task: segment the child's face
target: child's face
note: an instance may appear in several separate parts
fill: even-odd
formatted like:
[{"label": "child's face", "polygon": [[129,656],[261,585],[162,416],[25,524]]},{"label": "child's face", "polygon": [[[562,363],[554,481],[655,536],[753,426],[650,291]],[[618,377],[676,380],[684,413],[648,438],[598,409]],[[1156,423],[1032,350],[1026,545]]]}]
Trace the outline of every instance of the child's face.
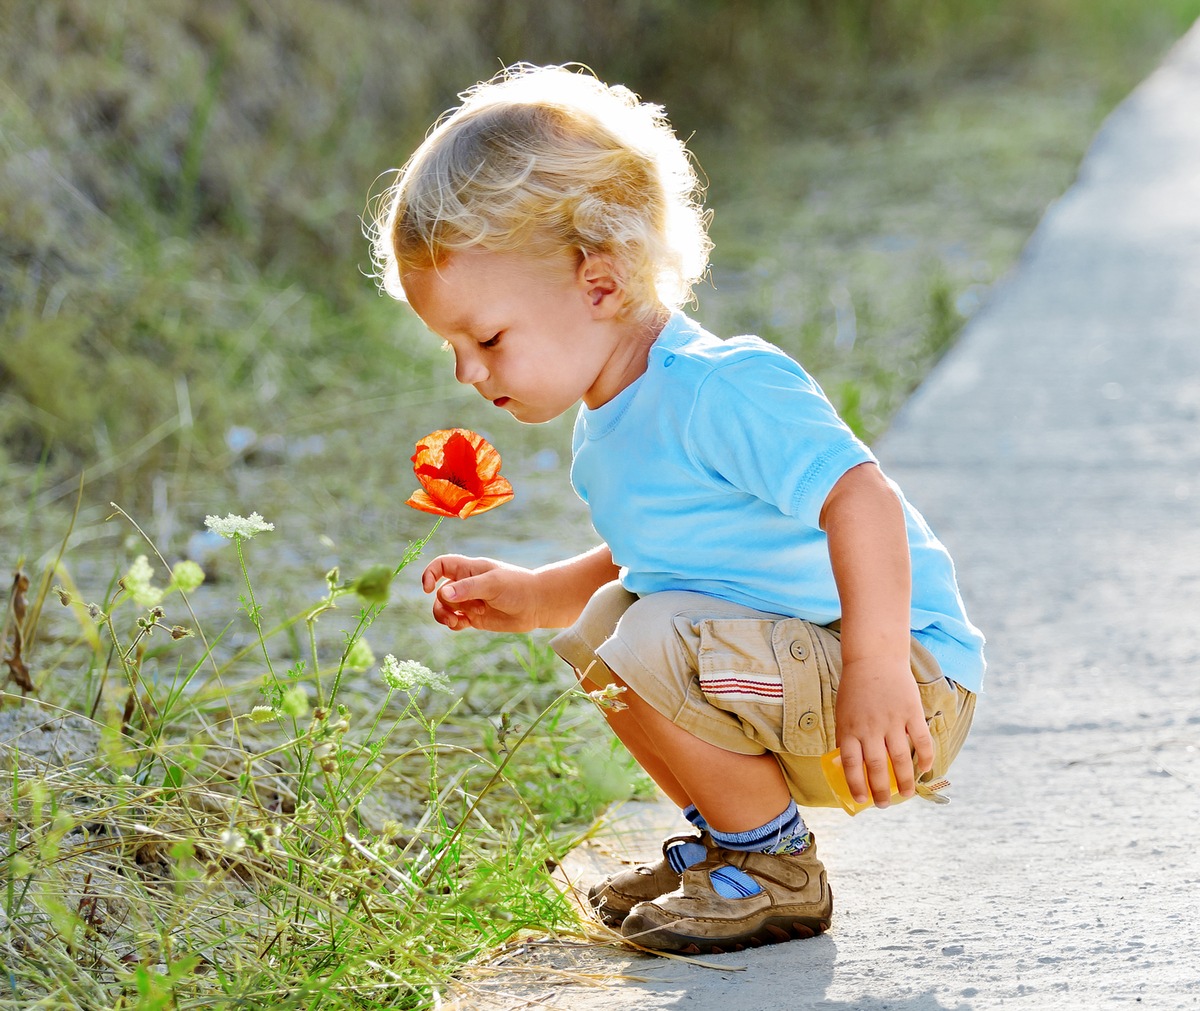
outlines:
[{"label": "child's face", "polygon": [[524,423],[541,423],[562,415],[581,399],[591,408],[605,403],[645,370],[645,353],[642,349],[640,366],[616,317],[621,294],[602,262],[586,257],[581,265],[566,251],[560,258],[535,257],[524,253],[467,250],[453,253],[439,266],[407,273],[401,278],[408,302],[430,330],[447,342],[455,357],[455,376],[459,382],[471,385],[483,396]]}]

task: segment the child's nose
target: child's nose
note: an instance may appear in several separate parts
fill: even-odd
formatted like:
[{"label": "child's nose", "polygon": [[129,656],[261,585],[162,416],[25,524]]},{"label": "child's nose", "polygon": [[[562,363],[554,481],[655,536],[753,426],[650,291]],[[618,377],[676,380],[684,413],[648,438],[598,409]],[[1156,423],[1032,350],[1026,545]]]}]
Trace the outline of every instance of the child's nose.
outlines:
[{"label": "child's nose", "polygon": [[470,353],[470,352],[456,352],[455,365],[455,377],[458,382],[465,385],[475,385],[487,378],[488,374],[487,370],[479,356]]}]

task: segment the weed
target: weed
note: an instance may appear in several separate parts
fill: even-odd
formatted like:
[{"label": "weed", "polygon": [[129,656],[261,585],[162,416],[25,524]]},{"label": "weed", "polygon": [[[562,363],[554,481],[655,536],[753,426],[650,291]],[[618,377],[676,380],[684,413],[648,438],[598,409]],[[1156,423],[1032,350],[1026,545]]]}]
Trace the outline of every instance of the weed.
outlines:
[{"label": "weed", "polygon": [[[7,1008],[45,1000],[62,1007],[179,1008],[214,1002],[241,1007],[429,1007],[457,967],[526,928],[572,931],[577,924],[575,908],[547,882],[546,870],[574,841],[555,826],[587,824],[600,803],[623,791],[615,761],[571,791],[558,789],[594,757],[567,754],[579,734],[566,701],[580,691],[555,687],[549,652],[524,638],[519,658],[537,695],[506,709],[482,747],[466,747],[456,707],[434,707],[431,693],[450,691],[450,679],[421,663],[386,656],[370,680],[359,672],[377,667],[364,637],[386,605],[391,582],[419,553],[431,534],[411,544],[398,564],[349,580],[328,572],[325,595],[290,621],[270,626],[250,575],[250,540],[274,528],[256,515],[209,517],[210,528],[233,540],[243,581],[241,602],[252,640],[237,650],[166,617],[198,589],[203,575],[193,563],[178,563],[160,587],[148,555],[141,555],[95,604],[57,586],[57,599],[78,616],[87,690],[74,709],[4,694],[0,715],[9,743],[3,774],[5,869],[2,912],[9,936]],[[298,622],[305,626],[310,655],[286,668],[274,657],[273,636]],[[349,596],[359,602],[341,636],[318,636],[317,627]],[[71,668],[40,677],[30,691],[50,698]]]}]

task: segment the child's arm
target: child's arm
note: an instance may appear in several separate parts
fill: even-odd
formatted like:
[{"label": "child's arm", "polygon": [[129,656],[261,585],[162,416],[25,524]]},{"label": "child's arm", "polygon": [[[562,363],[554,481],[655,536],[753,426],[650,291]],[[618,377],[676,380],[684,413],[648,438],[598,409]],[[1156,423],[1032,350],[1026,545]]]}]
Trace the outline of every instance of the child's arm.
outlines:
[{"label": "child's arm", "polygon": [[868,794],[864,770],[877,806],[886,806],[890,795],[886,763],[889,754],[902,795],[909,798],[915,792],[912,754],[921,772],[932,768],[933,748],[919,693],[910,668],[910,613],[911,579],[905,520],[901,503],[875,463],[852,467],[835,485],[822,509],[821,524],[827,533],[830,556],[842,606],[841,631],[843,665],[836,708],[837,739],[848,784],[856,800],[866,802]]},{"label": "child's arm", "polygon": [[601,545],[587,553],[533,570],[486,558],[473,558],[457,555],[444,555],[433,560],[422,573],[422,587],[426,593],[436,592],[433,608],[434,619],[455,631],[472,628],[494,631],[529,631],[539,628],[563,628],[573,623],[595,591],[619,575],[607,545]]}]

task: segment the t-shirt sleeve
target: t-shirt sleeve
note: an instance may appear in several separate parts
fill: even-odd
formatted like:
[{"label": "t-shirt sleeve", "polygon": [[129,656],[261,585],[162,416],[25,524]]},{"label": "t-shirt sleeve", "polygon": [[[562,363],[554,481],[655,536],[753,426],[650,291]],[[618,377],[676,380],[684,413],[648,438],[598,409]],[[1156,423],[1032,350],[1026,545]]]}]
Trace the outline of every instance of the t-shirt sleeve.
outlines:
[{"label": "t-shirt sleeve", "polygon": [[729,362],[711,372],[697,392],[689,425],[689,449],[696,463],[716,479],[773,504],[779,511],[817,528],[821,510],[833,486],[846,471],[875,457],[841,419],[815,381],[797,364],[782,354],[755,354]]}]

